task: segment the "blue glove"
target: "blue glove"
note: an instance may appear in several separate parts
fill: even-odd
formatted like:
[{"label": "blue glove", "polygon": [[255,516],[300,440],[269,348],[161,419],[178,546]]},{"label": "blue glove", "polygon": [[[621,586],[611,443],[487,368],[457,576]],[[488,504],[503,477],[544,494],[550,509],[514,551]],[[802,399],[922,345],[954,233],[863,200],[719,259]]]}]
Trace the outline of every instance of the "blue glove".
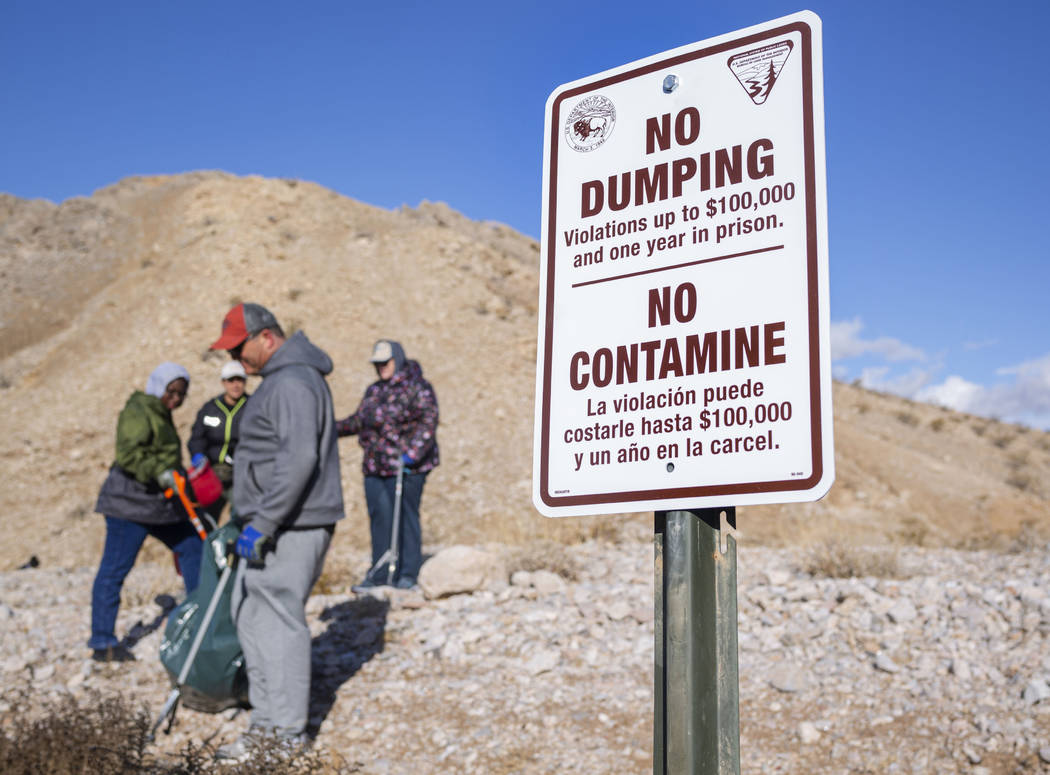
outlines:
[{"label": "blue glove", "polygon": [[402,453],[401,458],[401,462],[404,468],[410,468],[414,466],[415,462],[412,457],[407,454],[409,453]]},{"label": "blue glove", "polygon": [[266,551],[269,547],[271,539],[260,532],[250,524],[244,527],[237,540],[234,549],[236,554],[252,563],[262,563]]}]

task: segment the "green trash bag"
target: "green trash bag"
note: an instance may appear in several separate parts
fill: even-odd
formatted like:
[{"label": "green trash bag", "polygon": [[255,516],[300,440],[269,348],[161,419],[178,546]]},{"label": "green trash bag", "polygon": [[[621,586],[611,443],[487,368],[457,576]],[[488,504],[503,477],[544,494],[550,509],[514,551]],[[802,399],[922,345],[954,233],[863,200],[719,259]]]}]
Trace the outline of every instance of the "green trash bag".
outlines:
[{"label": "green trash bag", "polygon": [[[215,713],[231,707],[248,707],[248,683],[243,654],[232,618],[230,602],[234,585],[234,570],[226,584],[192,665],[180,690],[179,699],[189,708],[204,712]],[[227,546],[238,539],[239,531],[231,521],[211,533],[206,541],[202,555],[198,586],[170,614],[160,649],[160,659],[175,685],[210,603],[217,590],[220,578],[227,565]]]}]

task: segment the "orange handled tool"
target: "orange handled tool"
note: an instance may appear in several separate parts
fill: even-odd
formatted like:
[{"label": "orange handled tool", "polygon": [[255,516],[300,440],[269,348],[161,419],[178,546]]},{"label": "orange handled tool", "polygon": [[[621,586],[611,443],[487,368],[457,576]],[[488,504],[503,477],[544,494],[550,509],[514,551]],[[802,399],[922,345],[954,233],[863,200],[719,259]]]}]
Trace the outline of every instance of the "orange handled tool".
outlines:
[{"label": "orange handled tool", "polygon": [[176,492],[198,534],[203,541],[207,539],[207,533],[200,519],[197,514],[193,504],[186,492],[186,479],[177,471],[173,471],[172,474],[175,484],[175,489],[168,488],[165,492],[165,496],[170,499]]}]

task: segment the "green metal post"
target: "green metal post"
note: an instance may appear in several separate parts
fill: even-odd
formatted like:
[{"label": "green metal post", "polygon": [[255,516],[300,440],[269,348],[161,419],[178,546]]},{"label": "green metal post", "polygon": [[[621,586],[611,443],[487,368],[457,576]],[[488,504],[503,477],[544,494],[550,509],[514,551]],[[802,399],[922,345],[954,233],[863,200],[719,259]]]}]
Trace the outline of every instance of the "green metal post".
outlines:
[{"label": "green metal post", "polygon": [[657,512],[655,522],[655,598],[654,775],[740,775],[736,573],[736,542],[730,534],[726,536],[727,551],[721,552],[720,516],[725,511],[728,523],[735,526],[734,508]]}]

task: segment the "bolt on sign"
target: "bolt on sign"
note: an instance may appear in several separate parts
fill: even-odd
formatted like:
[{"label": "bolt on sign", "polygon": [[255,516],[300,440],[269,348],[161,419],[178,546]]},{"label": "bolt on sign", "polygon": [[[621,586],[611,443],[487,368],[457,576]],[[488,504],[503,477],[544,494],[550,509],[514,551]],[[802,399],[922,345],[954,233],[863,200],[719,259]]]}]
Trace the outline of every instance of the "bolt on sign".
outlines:
[{"label": "bolt on sign", "polygon": [[534,462],[534,503],[547,516],[677,509],[813,500],[825,495],[834,477],[833,464],[821,38],[820,19],[811,12],[804,12],[674,50],[564,85],[552,92],[546,106]]}]

